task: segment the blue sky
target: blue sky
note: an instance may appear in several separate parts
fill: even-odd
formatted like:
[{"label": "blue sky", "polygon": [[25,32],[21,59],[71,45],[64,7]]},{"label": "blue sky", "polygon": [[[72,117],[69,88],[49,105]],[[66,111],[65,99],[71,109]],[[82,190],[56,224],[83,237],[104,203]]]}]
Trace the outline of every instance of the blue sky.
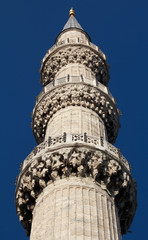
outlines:
[{"label": "blue sky", "polygon": [[79,22],[85,31],[90,35],[92,42],[99,46],[108,58],[108,62],[111,66],[110,71],[110,80],[109,87],[112,94],[116,99],[118,106],[122,113],[121,122],[121,128],[115,146],[121,149],[122,154],[131,162],[133,176],[137,180],[138,190],[138,205],[135,217],[130,229],[132,232],[123,237],[124,240],[137,240],[146,238],[147,234],[148,197],[147,176],[148,161],[147,156],[147,141],[148,129],[147,125],[148,109],[148,102],[147,98],[148,86],[147,72],[148,68],[148,26],[148,1],[144,0],[139,1],[129,0],[120,1],[115,0],[109,1],[87,0],[83,1],[65,0],[61,1],[39,0],[1,0],[0,13],[0,32],[1,30],[0,45],[1,89],[0,99],[1,105],[0,131],[1,133],[1,172],[0,176],[1,182],[1,198],[0,239],[4,240],[13,239],[23,240],[28,239],[21,225],[15,212],[14,196],[15,186],[15,179],[19,172],[19,165],[32,150],[36,144],[31,129],[31,113],[35,103],[35,98],[41,90],[41,86],[39,82],[40,77],[39,73],[40,63],[46,52],[54,43],[56,37],[62,29],[68,18],[69,9],[73,6],[76,12],[76,17]]}]

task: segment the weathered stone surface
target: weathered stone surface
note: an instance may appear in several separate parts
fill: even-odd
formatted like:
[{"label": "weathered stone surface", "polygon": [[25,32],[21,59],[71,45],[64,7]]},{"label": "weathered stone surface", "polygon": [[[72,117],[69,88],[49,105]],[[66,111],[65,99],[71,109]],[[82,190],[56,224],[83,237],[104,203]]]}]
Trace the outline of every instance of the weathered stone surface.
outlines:
[{"label": "weathered stone surface", "polygon": [[60,136],[61,135],[65,132],[67,134],[71,134],[78,133],[75,135],[82,135],[86,132],[88,136],[97,137],[101,137],[106,140],[107,139],[105,125],[104,127],[104,123],[100,117],[95,112],[90,110],[91,109],[83,108],[78,106],[72,107],[74,106],[70,106],[60,110],[56,113],[54,115],[48,122],[46,131],[45,140],[47,140],[49,136],[52,138],[56,136]]},{"label": "weathered stone surface", "polygon": [[97,151],[89,150],[86,148],[62,148],[62,149],[51,152],[44,154],[40,157],[37,157],[25,170],[20,179],[19,188],[16,195],[17,207],[18,214],[20,215],[21,219],[20,219],[28,232],[30,231],[30,227],[27,225],[30,224],[31,220],[32,211],[34,208],[36,200],[45,187],[59,179],[63,179],[67,178],[76,177],[94,179],[95,182],[100,184],[100,186],[112,196],[118,208],[119,214],[121,221],[121,229],[122,233],[126,232],[131,222],[135,212],[136,204],[136,191],[134,183],[128,170],[120,164],[120,163],[101,151]]},{"label": "weathered stone surface", "polygon": [[53,54],[48,56],[44,62],[44,63],[41,70],[41,82],[42,86],[46,86],[48,83],[54,79],[58,71],[63,67],[67,65],[72,63],[76,63],[81,64],[89,68],[95,75],[97,80],[105,85],[107,85],[109,79],[108,68],[105,62],[99,54],[100,53],[90,48],[87,46],[76,46],[72,45],[70,46],[64,47],[57,52]]},{"label": "weathered stone surface", "polygon": [[83,239],[88,240],[121,240],[121,235],[126,233],[131,223],[135,213],[137,204],[136,191],[136,184],[130,172],[130,168],[129,164],[118,149],[111,144],[115,142],[120,125],[119,120],[120,113],[116,105],[116,101],[111,95],[107,86],[109,79],[109,71],[105,56],[99,48],[90,42],[88,34],[82,29],[71,28],[65,30],[59,34],[54,45],[47,53],[42,61],[41,72],[41,81],[43,89],[36,101],[32,116],[32,127],[35,138],[38,144],[24,161],[17,181],[16,196],[16,209],[20,220],[28,236],[31,234],[30,240],[71,240],[75,239],[79,240]]},{"label": "weathered stone surface", "polygon": [[[86,108],[91,110],[97,113],[103,121],[106,128],[109,142],[114,143],[118,133],[119,127],[119,112],[116,106],[108,96],[101,91],[97,87],[93,87],[86,84],[81,83],[73,84],[70,83],[63,86],[57,87],[43,96],[39,103],[35,107],[33,114],[33,118],[32,125],[34,135],[38,143],[42,142],[44,140],[47,124],[48,122],[56,112],[69,106],[81,106],[82,108]],[[59,116],[60,118],[60,113]]]},{"label": "weathered stone surface", "polygon": [[104,239],[113,240],[121,240],[120,230],[120,226],[116,207],[114,201],[112,197],[108,195],[106,191],[101,189],[101,187],[94,182],[88,178],[71,177],[67,180],[58,180],[53,184],[48,185],[43,191],[38,198],[33,213],[33,218],[31,234],[30,240],[48,240],[50,237],[50,240],[61,239],[67,240],[72,239],[93,239],[106,240]]}]

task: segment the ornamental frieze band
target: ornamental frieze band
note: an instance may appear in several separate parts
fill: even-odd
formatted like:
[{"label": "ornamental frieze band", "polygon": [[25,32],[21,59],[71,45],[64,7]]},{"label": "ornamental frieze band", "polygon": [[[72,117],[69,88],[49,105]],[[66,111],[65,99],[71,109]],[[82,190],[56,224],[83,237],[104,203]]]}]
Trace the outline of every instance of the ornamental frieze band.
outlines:
[{"label": "ornamental frieze band", "polygon": [[[35,204],[35,200],[36,200],[38,196],[45,187],[58,179],[69,178],[70,176],[74,177],[87,178],[92,178],[106,191],[114,198],[118,207],[119,214],[122,220],[121,223],[121,229],[122,233],[126,232],[132,220],[134,214],[135,208],[135,197],[136,199],[135,185],[128,170],[125,167],[108,155],[107,155],[101,151],[87,150],[89,149],[81,147],[71,148],[72,147],[64,149],[56,150],[53,152],[48,152],[39,157],[36,157],[27,167],[23,173],[19,180],[19,186],[16,195],[17,207],[17,211],[21,221],[29,235],[31,220],[32,212]],[[120,196],[120,192],[122,193]]]},{"label": "ornamental frieze band", "polygon": [[50,56],[48,56],[46,60],[45,60],[41,69],[41,82],[42,86],[45,86],[52,81],[55,77],[57,72],[63,67],[69,64],[74,63],[78,63],[83,65],[89,68],[95,76],[97,80],[105,85],[107,85],[109,80],[109,74],[108,67],[105,61],[103,60],[98,52],[85,46],[76,46],[72,45],[63,48],[58,51]]},{"label": "ornamental frieze band", "polygon": [[68,106],[79,106],[90,109],[96,112],[105,122],[109,142],[114,143],[118,133],[119,127],[119,112],[115,105],[110,98],[96,87],[92,87],[83,83],[71,84],[70,83],[63,86],[58,87],[49,92],[43,96],[39,103],[35,107],[33,114],[33,119],[32,126],[34,135],[36,139],[39,143],[43,141],[45,135],[46,129],[47,124],[51,117],[59,110],[67,107]]}]

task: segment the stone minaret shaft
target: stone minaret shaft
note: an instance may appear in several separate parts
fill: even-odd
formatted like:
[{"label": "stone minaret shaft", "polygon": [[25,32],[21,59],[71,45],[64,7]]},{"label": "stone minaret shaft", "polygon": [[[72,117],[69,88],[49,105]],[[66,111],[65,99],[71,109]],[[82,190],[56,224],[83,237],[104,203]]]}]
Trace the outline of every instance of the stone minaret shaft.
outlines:
[{"label": "stone minaret shaft", "polygon": [[90,38],[77,21],[73,9],[71,9],[69,15],[69,19],[61,33],[57,36],[55,44],[46,54],[42,62],[41,71],[41,82],[43,89],[37,98],[33,113],[32,127],[34,135],[38,145],[24,161],[21,172],[18,179],[16,191],[16,207],[19,218],[27,234],[31,240],[76,240],[80,239],[91,240],[121,240],[121,235],[126,233],[131,223],[135,213],[136,207],[136,190],[135,183],[131,175],[129,165],[127,161],[116,147],[112,145],[115,141],[118,134],[119,126],[119,111],[117,108],[116,103],[107,86],[109,79],[109,72],[106,57],[96,45],[92,44]]}]

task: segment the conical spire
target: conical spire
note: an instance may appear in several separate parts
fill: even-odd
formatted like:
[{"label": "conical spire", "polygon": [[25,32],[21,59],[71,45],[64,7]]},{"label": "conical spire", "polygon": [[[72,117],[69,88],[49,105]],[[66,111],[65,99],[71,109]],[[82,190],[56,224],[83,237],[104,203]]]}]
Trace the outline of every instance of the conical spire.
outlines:
[{"label": "conical spire", "polygon": [[83,29],[76,19],[75,17],[75,13],[73,8],[71,8],[69,12],[69,18],[63,29],[64,30],[71,28],[75,28],[83,30]]}]

